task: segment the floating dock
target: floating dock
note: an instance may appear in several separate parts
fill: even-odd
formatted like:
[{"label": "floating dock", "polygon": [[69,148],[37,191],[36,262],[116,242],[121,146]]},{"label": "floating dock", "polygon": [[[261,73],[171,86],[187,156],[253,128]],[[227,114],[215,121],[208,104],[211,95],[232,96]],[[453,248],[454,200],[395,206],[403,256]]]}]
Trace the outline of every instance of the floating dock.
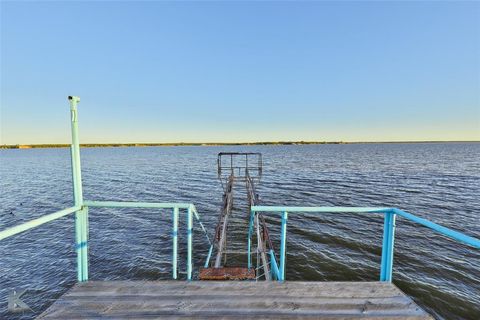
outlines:
[{"label": "floating dock", "polygon": [[384,282],[280,282],[264,281],[255,282],[249,281],[199,281],[189,282],[167,281],[91,281],[84,283],[78,283],[37,318],[42,320],[73,319],[206,319],[360,319],[395,319],[424,320],[433,318],[420,308],[393,284]]}]

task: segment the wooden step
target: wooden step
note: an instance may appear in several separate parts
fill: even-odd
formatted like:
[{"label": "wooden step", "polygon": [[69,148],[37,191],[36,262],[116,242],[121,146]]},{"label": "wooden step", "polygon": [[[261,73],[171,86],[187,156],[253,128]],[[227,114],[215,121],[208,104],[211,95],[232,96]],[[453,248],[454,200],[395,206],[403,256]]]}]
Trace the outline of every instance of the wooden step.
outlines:
[{"label": "wooden step", "polygon": [[240,320],[277,319],[384,320],[434,320],[390,282],[304,282],[230,281],[90,281],[83,283],[78,283],[37,318],[45,320],[86,319],[96,320],[105,319],[129,319],[148,320],[157,319],[231,319]]},{"label": "wooden step", "polygon": [[200,268],[199,277],[200,280],[255,280],[255,271],[253,268],[249,270],[248,268],[242,267],[227,267],[215,268]]}]

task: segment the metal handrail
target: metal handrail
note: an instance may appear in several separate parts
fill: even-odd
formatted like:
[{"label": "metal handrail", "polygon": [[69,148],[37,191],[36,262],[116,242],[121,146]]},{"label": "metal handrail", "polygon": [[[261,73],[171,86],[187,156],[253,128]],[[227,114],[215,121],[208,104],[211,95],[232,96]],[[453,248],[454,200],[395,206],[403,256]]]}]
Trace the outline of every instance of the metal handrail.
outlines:
[{"label": "metal handrail", "polygon": [[0,240],[2,240],[9,237],[28,230],[58,219],[70,214],[80,211],[81,207],[71,207],[46,215],[7,229],[0,232]]},{"label": "metal handrail", "polygon": [[[267,213],[280,213],[282,218],[281,224],[280,265],[278,269],[278,281],[285,281],[286,238],[288,213],[297,212],[324,213],[365,213],[384,214],[384,225],[381,262],[380,275],[380,281],[392,282],[395,221],[397,215],[405,218],[411,221],[429,228],[441,234],[457,241],[471,246],[480,250],[480,240],[462,233],[437,224],[426,219],[418,217],[405,211],[395,208],[369,207],[300,207],[278,206],[252,206],[248,234],[248,252],[251,253],[251,239],[253,232],[253,225],[254,217],[258,212]],[[251,260],[249,254],[248,268],[251,268]],[[275,256],[271,254],[271,259],[276,263]]]}]

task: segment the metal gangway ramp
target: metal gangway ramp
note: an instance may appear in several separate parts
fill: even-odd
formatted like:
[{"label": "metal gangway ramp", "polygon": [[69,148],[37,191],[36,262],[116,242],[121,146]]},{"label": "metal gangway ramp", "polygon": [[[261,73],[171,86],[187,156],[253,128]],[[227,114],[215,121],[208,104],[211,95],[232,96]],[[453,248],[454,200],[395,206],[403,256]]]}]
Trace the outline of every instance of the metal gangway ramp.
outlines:
[{"label": "metal gangway ramp", "polygon": [[[251,253],[246,251],[242,252],[230,250],[227,241],[227,237],[231,220],[233,214],[232,210],[234,201],[234,191],[240,183],[245,185],[247,203],[248,207],[244,217],[245,221],[249,221],[250,208],[259,204],[259,196],[256,190],[256,185],[260,182],[263,170],[262,153],[246,152],[220,152],[217,159],[218,178],[221,182],[224,193],[220,212],[214,236],[214,258],[211,263],[200,270],[199,276],[199,280],[250,280],[262,277],[267,280],[271,280],[269,268],[269,263],[265,242],[271,243],[268,236],[268,231],[263,217],[260,214],[255,220],[255,226],[257,230],[258,240],[258,244],[256,252],[261,258],[261,265],[259,264],[256,269],[248,268],[248,262],[251,258],[246,258],[244,265],[227,265],[227,256],[230,254],[242,254],[246,257]],[[262,274],[257,274],[257,270],[263,270]]]}]

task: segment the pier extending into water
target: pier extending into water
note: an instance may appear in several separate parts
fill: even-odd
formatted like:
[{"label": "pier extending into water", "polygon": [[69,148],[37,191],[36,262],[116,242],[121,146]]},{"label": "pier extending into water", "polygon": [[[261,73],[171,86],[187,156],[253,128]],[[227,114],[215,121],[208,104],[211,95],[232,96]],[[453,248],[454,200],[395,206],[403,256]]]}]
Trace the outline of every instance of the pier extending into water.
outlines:
[{"label": "pier extending into water", "polygon": [[[257,254],[257,268],[253,269],[249,265],[253,252],[245,250],[233,250],[229,249],[227,244],[228,230],[233,229],[228,225],[231,220],[235,191],[234,193],[235,186],[245,183],[248,210],[242,218],[248,221],[250,208],[258,204],[259,195],[256,191],[256,186],[261,180],[263,168],[262,157],[262,153],[244,152],[222,152],[218,154],[217,163],[218,178],[222,185],[224,191],[222,204],[217,225],[215,229],[214,244],[214,249],[215,260],[212,262],[206,261],[204,268],[199,269],[199,280],[257,280],[261,278],[267,280],[271,280],[268,252],[264,244],[267,240],[271,243],[268,237],[268,230],[264,220],[254,219],[257,235],[258,243],[256,252]],[[244,261],[243,265],[231,265],[226,263],[228,254],[244,256]],[[246,248],[246,241],[243,247]]]},{"label": "pier extending into water", "polygon": [[[226,252],[222,234],[226,219],[220,217],[221,232],[212,241],[203,225],[198,211],[192,203],[94,201],[83,199],[78,128],[78,97],[70,96],[72,140],[71,150],[74,203],[71,207],[41,217],[5,230],[0,231],[0,240],[7,238],[58,219],[75,214],[75,249],[77,253],[77,277],[78,283],[41,315],[41,319],[99,319],[184,317],[189,318],[292,318],[349,319],[428,319],[432,318],[417,306],[392,283],[393,276],[395,228],[398,218],[405,219],[476,249],[480,249],[480,240],[437,224],[396,208],[342,207],[258,206],[255,185],[249,174],[245,174],[250,211],[248,215],[249,227],[245,231],[247,256],[245,270],[252,275],[248,281],[227,281],[221,282],[195,281],[194,272],[199,266],[193,266],[193,248],[194,226],[198,226],[209,243],[209,250],[203,268],[212,268],[211,260],[215,254],[214,269],[222,267],[222,258]],[[286,278],[287,228],[289,215],[306,213],[338,213],[367,214],[383,216],[384,223],[382,251],[378,282],[288,282]],[[89,239],[89,213],[97,207],[121,208],[126,207],[150,208],[156,214],[172,216],[172,280],[148,282],[128,281],[89,281],[89,257],[88,253]],[[186,282],[178,282],[178,227],[182,220],[186,224],[187,252]],[[269,235],[264,219],[264,215],[276,216],[281,222],[280,247],[277,254],[269,240]],[[259,277],[260,267],[253,267],[252,254],[258,254],[257,266],[261,260],[263,276]],[[227,213],[230,206],[227,186],[223,213]]]}]

